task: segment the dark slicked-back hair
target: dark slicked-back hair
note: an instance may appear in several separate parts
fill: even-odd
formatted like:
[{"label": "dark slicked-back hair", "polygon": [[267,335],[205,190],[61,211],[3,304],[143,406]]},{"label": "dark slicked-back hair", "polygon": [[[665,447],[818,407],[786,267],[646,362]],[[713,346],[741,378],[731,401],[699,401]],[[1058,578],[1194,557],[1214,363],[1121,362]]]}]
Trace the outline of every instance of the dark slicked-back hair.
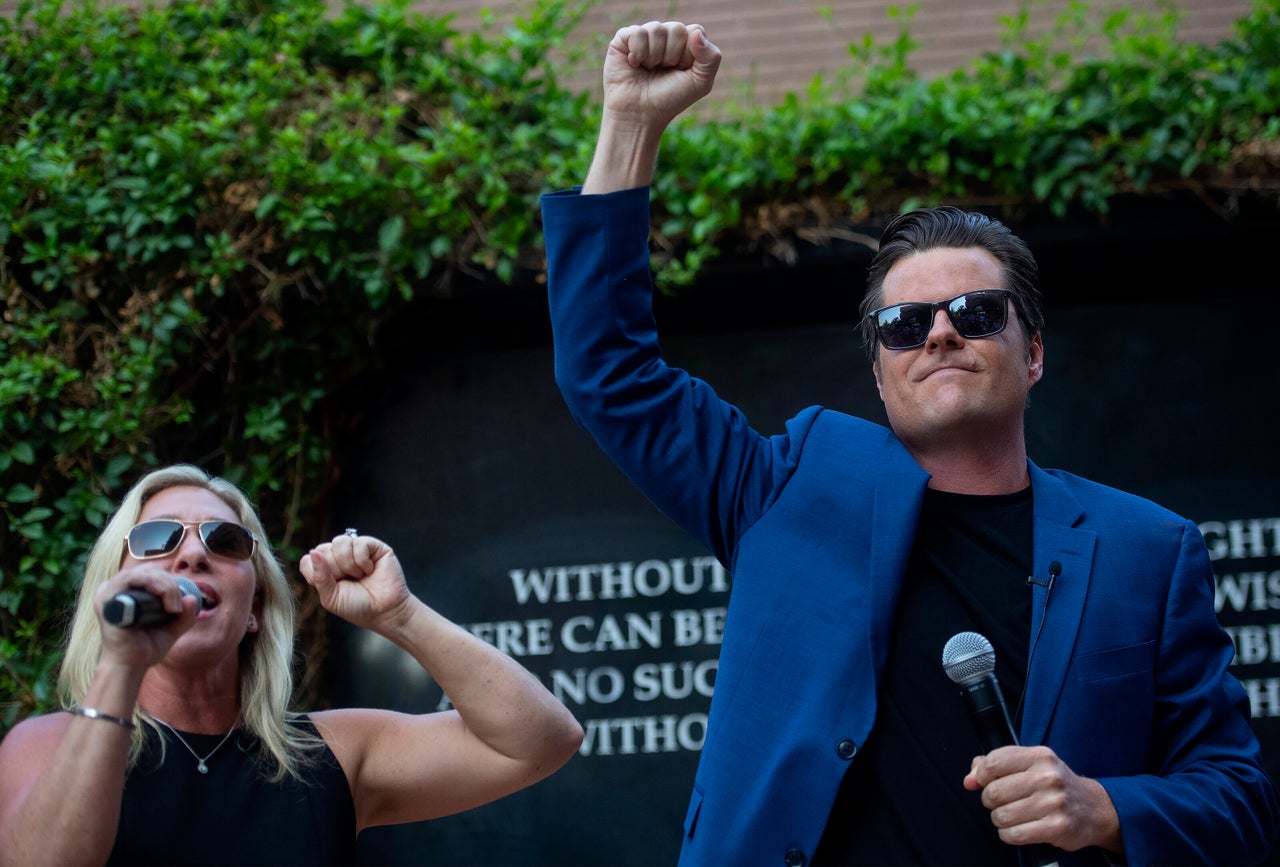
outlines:
[{"label": "dark slicked-back hair", "polygon": [[999,261],[1005,285],[1001,288],[1012,290],[1014,305],[1028,340],[1041,331],[1044,323],[1043,304],[1039,284],[1038,267],[1026,243],[999,221],[981,214],[946,206],[911,211],[897,216],[887,224],[881,236],[879,248],[868,269],[866,293],[860,307],[860,327],[869,357],[875,362],[877,338],[868,313],[884,306],[883,281],[890,268],[905,257],[936,248],[980,248],[989,252]]}]

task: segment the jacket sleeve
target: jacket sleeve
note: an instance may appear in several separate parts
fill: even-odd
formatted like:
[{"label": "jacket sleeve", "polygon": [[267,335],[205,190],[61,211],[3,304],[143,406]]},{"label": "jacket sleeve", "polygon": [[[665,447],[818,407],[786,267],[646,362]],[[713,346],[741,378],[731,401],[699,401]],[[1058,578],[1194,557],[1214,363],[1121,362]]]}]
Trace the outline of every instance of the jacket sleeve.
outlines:
[{"label": "jacket sleeve", "polygon": [[556,381],[574,418],[623,472],[660,509],[711,550],[724,564],[730,564],[736,541],[769,504],[794,468],[799,442],[819,410],[813,407],[788,423],[788,434],[767,438],[755,433],[740,410],[719,399],[709,385],[662,361],[653,312],[649,252],[649,189],[644,187],[600,195],[580,195],[576,190],[545,194],[541,202],[547,255],[549,308],[553,335]]},{"label": "jacket sleeve", "polygon": [[1119,814],[1127,861],[1132,864],[1254,864],[1266,858],[1277,824],[1277,802],[1273,783],[1262,764],[1259,744],[1249,722],[1249,703],[1242,686],[1227,670],[1234,656],[1233,645],[1216,620],[1213,596],[1213,573],[1206,549],[1195,525],[1187,521],[1167,602],[1157,661],[1156,711],[1150,762],[1154,774],[1100,778]]}]

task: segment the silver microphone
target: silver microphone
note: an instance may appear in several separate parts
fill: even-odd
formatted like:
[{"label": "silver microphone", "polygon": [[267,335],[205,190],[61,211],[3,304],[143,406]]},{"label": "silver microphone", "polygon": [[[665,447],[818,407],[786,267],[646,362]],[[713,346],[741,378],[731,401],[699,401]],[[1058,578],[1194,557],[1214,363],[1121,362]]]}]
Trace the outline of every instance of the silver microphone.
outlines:
[{"label": "silver microphone", "polygon": [[957,684],[986,753],[1002,746],[1018,745],[1018,741],[1008,714],[1004,699],[994,674],[995,652],[989,640],[977,632],[964,632],[954,635],[946,644],[941,658],[944,670],[953,683]]}]

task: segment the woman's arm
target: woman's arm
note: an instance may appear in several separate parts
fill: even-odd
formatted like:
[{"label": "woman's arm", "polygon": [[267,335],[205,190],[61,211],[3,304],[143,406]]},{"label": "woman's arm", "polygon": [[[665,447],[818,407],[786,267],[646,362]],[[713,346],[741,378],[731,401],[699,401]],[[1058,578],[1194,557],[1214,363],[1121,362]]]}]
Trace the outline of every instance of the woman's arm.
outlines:
[{"label": "woman's arm", "polygon": [[391,548],[376,538],[340,536],[305,555],[300,568],[327,610],[386,638],[410,654],[440,686],[455,707],[452,711],[414,715],[371,709],[330,710],[311,715],[341,763],[351,785],[359,828],[420,820],[456,813],[497,799],[547,777],[569,760],[581,743],[582,729],[570,712],[521,665],[439,614],[409,592],[399,562]]},{"label": "woman's arm", "polygon": [[103,652],[81,706],[101,714],[96,718],[63,713],[30,718],[15,726],[0,745],[0,865],[103,865],[111,852],[118,826],[131,735],[132,717],[143,677],[152,664],[163,658],[179,635],[195,622],[194,601],[184,601],[173,576],[158,567],[143,565],[122,571],[100,587],[94,603],[100,613],[104,600],[127,588],[147,589],[161,597],[175,617],[162,625],[143,629],[103,628]]}]

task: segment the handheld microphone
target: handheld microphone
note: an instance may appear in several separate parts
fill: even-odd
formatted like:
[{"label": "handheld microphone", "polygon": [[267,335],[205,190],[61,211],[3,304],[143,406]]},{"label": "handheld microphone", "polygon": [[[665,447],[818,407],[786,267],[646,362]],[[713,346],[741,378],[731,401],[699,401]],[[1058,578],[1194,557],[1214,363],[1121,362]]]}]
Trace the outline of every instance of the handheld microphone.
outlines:
[{"label": "handheld microphone", "polygon": [[[160,597],[146,590],[132,589],[115,595],[103,605],[103,618],[108,624],[121,628],[141,628],[165,622],[178,616],[165,611]],[[204,596],[196,584],[185,577],[179,577],[177,581],[178,586],[184,596],[193,596],[196,601],[195,609],[197,613],[203,608]]]},{"label": "handheld microphone", "polygon": [[994,674],[995,660],[994,649],[989,640],[977,632],[963,632],[955,635],[947,642],[943,650],[942,663],[947,675],[958,687],[986,753],[1004,746],[1017,746],[1018,742],[997,680]]},{"label": "handheld microphone", "polygon": [[[994,673],[995,661],[994,649],[987,637],[975,632],[962,632],[953,636],[945,645],[942,658],[943,667],[951,681],[960,686],[960,690],[985,751],[989,752],[1003,746],[1018,746],[1019,742],[1010,720],[1004,700]],[[1048,846],[1034,845],[1026,849],[1032,853],[1031,862],[1039,867],[1058,867],[1058,861]],[[1049,589],[1061,568],[1056,561],[1050,567],[1051,576],[1048,585]]]}]

